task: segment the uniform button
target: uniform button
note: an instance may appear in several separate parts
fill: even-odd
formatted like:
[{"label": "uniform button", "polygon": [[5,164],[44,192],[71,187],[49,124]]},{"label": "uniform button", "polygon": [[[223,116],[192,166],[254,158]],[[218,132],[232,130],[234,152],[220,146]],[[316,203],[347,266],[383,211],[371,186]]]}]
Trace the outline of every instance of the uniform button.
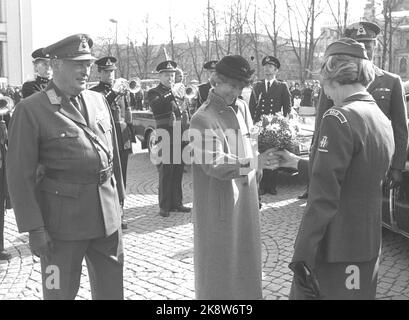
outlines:
[{"label": "uniform button", "polygon": [[66,133],[60,133],[62,134],[59,136],[64,137],[66,136]]},{"label": "uniform button", "polygon": [[54,193],[58,195],[59,193],[59,191],[54,191],[56,192]]},{"label": "uniform button", "polygon": [[384,96],[380,97],[383,99],[386,97]]}]

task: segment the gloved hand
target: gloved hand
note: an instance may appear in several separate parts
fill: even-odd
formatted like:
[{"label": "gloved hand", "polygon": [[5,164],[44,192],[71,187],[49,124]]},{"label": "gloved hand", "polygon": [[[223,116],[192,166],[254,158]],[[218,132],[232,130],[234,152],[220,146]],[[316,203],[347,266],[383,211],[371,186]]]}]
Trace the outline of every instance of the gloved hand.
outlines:
[{"label": "gloved hand", "polygon": [[294,273],[294,277],[296,284],[303,292],[307,299],[312,300],[319,300],[323,298],[322,294],[321,294],[318,281],[315,275],[311,269],[304,262],[300,261],[298,262],[294,262],[290,263],[289,267]]},{"label": "gloved hand", "polygon": [[402,180],[402,171],[399,169],[397,169],[391,168],[388,173],[387,180],[386,185],[387,183],[388,188],[392,189],[398,186]]},{"label": "gloved hand", "polygon": [[38,257],[45,257],[48,259],[50,258],[51,252],[53,248],[52,240],[46,230],[45,230],[44,227],[37,229],[29,232],[29,243],[32,254]]}]

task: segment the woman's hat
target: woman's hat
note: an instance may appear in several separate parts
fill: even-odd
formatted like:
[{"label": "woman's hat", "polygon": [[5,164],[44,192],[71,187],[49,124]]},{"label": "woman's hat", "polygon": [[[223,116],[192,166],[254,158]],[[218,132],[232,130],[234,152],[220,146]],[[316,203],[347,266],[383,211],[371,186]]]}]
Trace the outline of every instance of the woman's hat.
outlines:
[{"label": "woman's hat", "polygon": [[242,81],[246,81],[250,80],[254,72],[251,68],[247,60],[242,57],[243,56],[237,55],[229,55],[222,58],[216,65],[216,71],[221,74],[229,78],[238,80]]},{"label": "woman's hat", "polygon": [[330,44],[327,48],[325,52],[325,57],[336,55],[346,55],[363,59],[369,60],[366,49],[364,45],[350,38],[342,38]]}]

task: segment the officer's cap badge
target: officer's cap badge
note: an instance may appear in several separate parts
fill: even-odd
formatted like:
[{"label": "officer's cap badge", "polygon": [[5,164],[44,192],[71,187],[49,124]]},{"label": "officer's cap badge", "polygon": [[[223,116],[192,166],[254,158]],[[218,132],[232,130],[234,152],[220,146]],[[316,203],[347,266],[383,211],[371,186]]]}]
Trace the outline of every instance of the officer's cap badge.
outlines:
[{"label": "officer's cap badge", "polygon": [[173,68],[171,63],[169,62],[167,65],[167,69],[172,69]]},{"label": "officer's cap badge", "polygon": [[88,42],[85,36],[83,36],[81,37],[81,41],[78,51],[81,52],[89,52],[90,50],[88,43]]},{"label": "officer's cap badge", "polygon": [[268,57],[267,56],[265,61],[267,62],[270,62],[270,58]]},{"label": "officer's cap badge", "polygon": [[367,35],[367,33],[363,25],[361,23],[358,27],[357,34],[357,36],[363,36]]},{"label": "officer's cap badge", "polygon": [[108,58],[106,62],[106,66],[112,66],[113,65],[112,61]]}]

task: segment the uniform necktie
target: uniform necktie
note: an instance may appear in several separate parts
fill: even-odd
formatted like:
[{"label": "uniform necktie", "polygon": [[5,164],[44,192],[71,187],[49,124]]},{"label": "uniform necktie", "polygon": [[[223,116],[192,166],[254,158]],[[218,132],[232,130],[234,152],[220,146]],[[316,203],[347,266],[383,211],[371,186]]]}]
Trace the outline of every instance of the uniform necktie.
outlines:
[{"label": "uniform necktie", "polygon": [[80,104],[78,100],[78,96],[73,96],[75,97],[71,97],[70,100],[71,102],[75,107],[82,115],[85,118],[83,119],[87,119],[86,116],[85,110],[84,109],[81,104]]},{"label": "uniform necktie", "polygon": [[268,92],[271,86],[270,81],[268,81],[267,84],[267,90]]}]

